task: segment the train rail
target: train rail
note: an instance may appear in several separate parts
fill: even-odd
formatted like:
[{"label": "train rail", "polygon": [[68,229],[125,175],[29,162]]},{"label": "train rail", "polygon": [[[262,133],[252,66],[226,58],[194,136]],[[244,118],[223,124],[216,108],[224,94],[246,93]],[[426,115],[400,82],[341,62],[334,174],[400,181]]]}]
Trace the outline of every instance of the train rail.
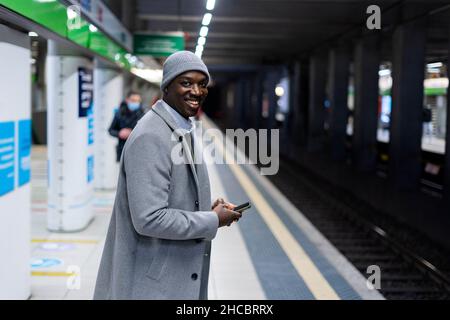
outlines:
[{"label": "train rail", "polygon": [[[379,291],[387,299],[429,300],[442,299],[450,299],[450,256],[437,251],[431,243],[427,243],[413,234],[408,230],[386,218],[374,222],[368,213],[371,209],[341,193],[324,181],[289,161],[283,159],[278,175],[269,177],[272,181],[303,213],[323,234],[364,276],[368,277],[367,268],[372,265],[380,266],[381,276],[381,287]],[[433,252],[433,260],[425,259],[419,252]]]}]

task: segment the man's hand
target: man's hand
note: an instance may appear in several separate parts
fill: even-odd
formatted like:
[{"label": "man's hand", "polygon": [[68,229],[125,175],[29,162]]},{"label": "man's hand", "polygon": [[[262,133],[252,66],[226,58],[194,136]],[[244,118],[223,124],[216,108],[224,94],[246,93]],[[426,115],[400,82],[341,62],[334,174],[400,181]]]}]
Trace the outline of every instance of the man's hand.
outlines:
[{"label": "man's hand", "polygon": [[223,198],[219,198],[215,200],[212,206],[213,211],[214,209],[214,208],[220,204],[223,204],[225,208],[232,210],[232,209],[237,206],[233,204],[225,201]]},{"label": "man's hand", "polygon": [[131,133],[132,129],[128,128],[124,128],[120,130],[118,135],[120,139],[125,140],[128,138]]},{"label": "man's hand", "polygon": [[229,226],[235,221],[237,222],[242,215],[241,213],[232,210],[227,208],[224,204],[219,203],[219,204],[214,207],[213,210],[217,213],[219,220],[219,227],[228,226]]}]

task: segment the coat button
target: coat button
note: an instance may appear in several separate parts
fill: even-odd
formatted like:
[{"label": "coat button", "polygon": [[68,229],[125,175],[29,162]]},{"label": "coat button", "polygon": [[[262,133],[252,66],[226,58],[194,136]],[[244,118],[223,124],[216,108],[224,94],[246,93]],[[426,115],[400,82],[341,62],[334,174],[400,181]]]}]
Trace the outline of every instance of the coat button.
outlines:
[{"label": "coat button", "polygon": [[179,136],[179,142],[182,142],[183,138],[182,136]]},{"label": "coat button", "polygon": [[198,275],[197,273],[193,273],[191,276],[191,279],[195,281],[196,279],[197,281]]},{"label": "coat button", "polygon": [[199,205],[199,201],[197,199],[195,202],[195,205],[199,206],[197,205]]}]

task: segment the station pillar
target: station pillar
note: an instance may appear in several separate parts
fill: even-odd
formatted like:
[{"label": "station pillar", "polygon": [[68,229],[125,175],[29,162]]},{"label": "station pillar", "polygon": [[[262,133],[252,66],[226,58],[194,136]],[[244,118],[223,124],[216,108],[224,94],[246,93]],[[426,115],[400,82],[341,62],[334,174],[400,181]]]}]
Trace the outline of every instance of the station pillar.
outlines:
[{"label": "station pillar", "polygon": [[343,46],[331,49],[329,58],[330,64],[330,85],[329,83],[330,91],[330,119],[329,117],[331,144],[331,156],[333,160],[341,161],[345,159],[346,151],[346,134],[348,111],[347,101],[348,97],[349,69],[349,54]]},{"label": "station pillar", "polygon": [[275,68],[269,68],[266,73],[265,81],[264,86],[265,86],[264,90],[267,96],[268,108],[266,127],[268,129],[276,129],[276,121],[275,117],[277,109],[277,101],[278,97],[276,96],[275,89],[280,79],[279,69]]},{"label": "station pillar", "polygon": [[116,162],[116,152],[117,138],[111,136],[108,131],[110,125],[113,119],[115,113],[118,109],[122,100],[124,99],[124,79],[123,74],[115,70],[102,67],[97,63],[94,72],[94,102],[93,106],[94,110],[95,150],[94,157],[96,161],[94,163],[94,187],[97,189],[113,189],[116,187],[118,178],[118,162]]},{"label": "station pillar", "polygon": [[30,295],[30,220],[31,202],[30,177],[31,125],[31,81],[30,44],[28,35],[0,25],[0,51],[2,56],[0,62],[0,192],[0,299],[27,299]]},{"label": "station pillar", "polygon": [[253,81],[254,95],[252,99],[253,100],[254,108],[254,128],[257,129],[261,129],[262,127],[263,120],[262,119],[262,115],[263,89],[263,81],[261,80],[263,77],[263,73],[260,71],[254,76]]},{"label": "station pillar", "polygon": [[[444,197],[449,208],[450,206],[450,90],[447,88],[447,99],[446,120],[446,124],[445,151],[444,174]],[[448,40],[447,47],[448,52],[447,54],[450,58],[450,29],[448,35]],[[450,59],[447,57],[447,70],[450,70]]]},{"label": "station pillar", "polygon": [[235,89],[236,87],[235,96],[235,109],[233,122],[235,128],[241,128],[245,129],[245,108],[249,106],[245,104],[246,98],[246,87],[245,82],[246,84],[245,78],[241,76],[237,81],[236,84]]},{"label": "station pillar", "polygon": [[354,123],[353,131],[352,154],[355,166],[358,170],[365,171],[374,171],[376,166],[377,148],[378,107],[378,90],[380,55],[380,45],[378,35],[371,35],[358,40],[355,47],[354,56],[355,82],[355,103],[353,123]]},{"label": "station pillar", "polygon": [[297,90],[293,90],[294,94],[297,93],[296,97],[293,98],[299,102],[296,109],[296,128],[297,132],[294,134],[297,138],[297,143],[299,147],[304,147],[307,142],[307,130],[306,126],[307,120],[307,115],[309,99],[309,65],[308,61],[301,61],[296,69],[298,73],[297,77],[298,81],[296,86]]},{"label": "station pillar", "polygon": [[421,152],[423,109],[423,91],[425,52],[425,31],[424,21],[417,20],[397,27],[393,36],[393,77],[392,98],[393,102],[391,116],[389,162],[389,175],[395,186],[404,189],[417,189],[420,183],[421,167]]},{"label": "station pillar", "polygon": [[250,76],[245,76],[244,80],[244,84],[243,115],[243,128],[246,130],[250,128],[252,128],[252,122],[254,118],[254,113],[252,113],[252,82]]},{"label": "station pillar", "polygon": [[93,187],[94,171],[94,125],[92,108],[93,98],[93,73],[91,61],[59,46],[53,41],[49,39],[46,67],[47,99],[48,103],[47,122],[48,150],[48,213],[47,226],[50,231],[67,232],[77,231],[86,228],[93,218],[93,207],[94,191]]},{"label": "station pillar", "polygon": [[326,83],[326,56],[323,54],[315,54],[310,58],[309,71],[309,101],[308,106],[307,137],[307,149],[312,152],[321,150],[325,132],[324,129],[325,110],[324,112],[325,105]]},{"label": "station pillar", "polygon": [[297,157],[297,153],[300,144],[299,140],[299,132],[300,132],[302,117],[299,111],[299,91],[298,93],[299,86],[300,64],[297,60],[290,66],[289,71],[289,91],[288,89],[289,109],[288,115],[286,118],[287,127],[286,129],[286,133],[288,136],[288,143],[286,147],[287,149],[287,154],[288,158],[295,161]]}]

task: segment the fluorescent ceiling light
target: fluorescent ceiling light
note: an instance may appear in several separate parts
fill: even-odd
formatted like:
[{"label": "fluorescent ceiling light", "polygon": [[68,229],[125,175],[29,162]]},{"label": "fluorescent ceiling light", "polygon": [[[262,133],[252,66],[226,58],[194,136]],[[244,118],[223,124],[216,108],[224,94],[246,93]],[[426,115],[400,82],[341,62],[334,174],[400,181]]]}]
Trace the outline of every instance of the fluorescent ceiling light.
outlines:
[{"label": "fluorescent ceiling light", "polygon": [[201,37],[206,37],[208,33],[208,27],[204,26],[202,26],[200,30],[200,33],[199,33]]},{"label": "fluorescent ceiling light", "polygon": [[155,83],[161,83],[162,79],[163,71],[160,69],[143,69],[131,68],[131,72],[136,75],[150,82]]},{"label": "fluorescent ceiling light", "polygon": [[278,85],[275,89],[275,94],[279,97],[283,96],[284,95],[284,91],[283,87],[279,86]]},{"label": "fluorescent ceiling light", "polygon": [[31,31],[27,34],[31,37],[38,37],[38,34],[35,32]]},{"label": "fluorescent ceiling light", "polygon": [[204,46],[202,45],[197,45],[196,47],[196,51],[200,51],[203,52],[204,48]]},{"label": "fluorescent ceiling light", "polygon": [[424,82],[424,87],[427,88],[448,88],[449,84],[449,79],[447,78],[431,78],[429,79],[425,79]]},{"label": "fluorescent ceiling light", "polygon": [[380,75],[378,76],[387,76],[391,74],[391,71],[388,69],[382,69],[384,70],[379,70],[378,74]]},{"label": "fluorescent ceiling light", "polygon": [[92,32],[97,32],[98,30],[98,29],[95,25],[91,24],[89,26],[89,30]]},{"label": "fluorescent ceiling light", "polygon": [[206,9],[209,10],[213,10],[215,5],[215,0],[207,0]]},{"label": "fluorescent ceiling light", "polygon": [[210,24],[212,18],[212,14],[210,13],[206,13],[203,18],[202,23],[202,25],[207,26]]},{"label": "fluorescent ceiling light", "polygon": [[206,38],[204,37],[199,37],[198,40],[198,44],[203,46],[203,44],[204,46],[206,42]]},{"label": "fluorescent ceiling light", "polygon": [[437,62],[435,63],[431,63],[427,64],[427,67],[430,68],[439,68],[443,66],[443,63],[441,62]]},{"label": "fluorescent ceiling light", "polygon": [[427,67],[432,68],[438,68],[443,66],[443,63],[441,62],[434,62],[436,63],[431,63],[427,64]]}]

